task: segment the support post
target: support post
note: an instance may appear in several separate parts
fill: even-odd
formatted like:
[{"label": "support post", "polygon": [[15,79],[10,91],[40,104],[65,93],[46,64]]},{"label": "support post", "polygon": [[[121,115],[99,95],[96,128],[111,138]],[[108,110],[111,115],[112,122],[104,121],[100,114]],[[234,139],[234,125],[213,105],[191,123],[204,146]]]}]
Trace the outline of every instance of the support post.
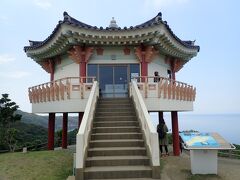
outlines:
[{"label": "support post", "polygon": [[48,129],[48,150],[54,150],[54,141],[55,125],[55,113],[49,113]]},{"label": "support post", "polygon": [[68,141],[67,142],[67,137],[68,123],[68,113],[63,113],[63,117],[62,130],[62,147],[63,149],[67,149]]},{"label": "support post", "polygon": [[[148,64],[149,63],[145,62],[145,58],[143,56],[143,59],[141,63],[141,76],[148,76]],[[145,82],[145,79],[144,80]]]},{"label": "support post", "polygon": [[179,156],[180,154],[179,134],[178,123],[178,113],[177,111],[173,111],[171,112],[172,122],[172,130],[173,146],[173,152],[174,156]]},{"label": "support post", "polygon": [[84,112],[79,112],[78,121],[78,129],[79,129],[81,124]]}]

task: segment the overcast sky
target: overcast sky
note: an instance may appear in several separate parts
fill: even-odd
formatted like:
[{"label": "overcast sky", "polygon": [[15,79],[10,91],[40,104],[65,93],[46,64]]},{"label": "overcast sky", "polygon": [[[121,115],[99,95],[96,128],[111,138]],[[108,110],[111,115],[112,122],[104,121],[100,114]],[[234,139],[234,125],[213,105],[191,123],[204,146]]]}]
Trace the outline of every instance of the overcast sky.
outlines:
[{"label": "overcast sky", "polygon": [[49,81],[49,75],[37,64],[24,54],[23,47],[28,45],[28,40],[43,40],[49,36],[59,21],[63,19],[63,12],[66,11],[73,17],[81,21],[94,26],[108,26],[112,17],[115,17],[118,25],[122,27],[127,26],[133,26],[145,22],[158,14],[158,12],[162,12],[163,20],[166,20],[175,34],[180,38],[184,40],[196,40],[196,44],[201,46],[199,54],[188,63],[184,67],[176,76],[177,80],[191,84],[197,87],[197,98],[194,104],[194,113],[240,113],[240,76],[238,75],[240,66],[240,48],[239,44],[240,40],[240,12],[239,14],[240,1],[228,0],[121,0],[117,1],[109,0],[67,0],[0,0],[0,6],[1,10],[0,15],[0,38],[1,42],[0,47],[0,93],[9,93],[11,99],[18,103],[21,109],[31,113],[31,105],[28,100],[27,91],[28,87]]}]

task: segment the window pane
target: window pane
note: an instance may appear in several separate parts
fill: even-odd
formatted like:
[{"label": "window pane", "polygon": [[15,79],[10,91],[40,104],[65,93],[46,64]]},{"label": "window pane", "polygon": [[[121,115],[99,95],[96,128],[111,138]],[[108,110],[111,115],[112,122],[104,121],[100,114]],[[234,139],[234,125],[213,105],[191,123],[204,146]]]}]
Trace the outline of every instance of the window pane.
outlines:
[{"label": "window pane", "polygon": [[[88,77],[91,76],[92,77],[96,77],[96,80],[98,80],[98,78],[97,65],[95,64],[88,64],[87,69]],[[90,80],[87,82],[92,82]]]},{"label": "window pane", "polygon": [[133,77],[137,77],[140,76],[140,68],[139,64],[130,64],[130,76],[131,80]]}]

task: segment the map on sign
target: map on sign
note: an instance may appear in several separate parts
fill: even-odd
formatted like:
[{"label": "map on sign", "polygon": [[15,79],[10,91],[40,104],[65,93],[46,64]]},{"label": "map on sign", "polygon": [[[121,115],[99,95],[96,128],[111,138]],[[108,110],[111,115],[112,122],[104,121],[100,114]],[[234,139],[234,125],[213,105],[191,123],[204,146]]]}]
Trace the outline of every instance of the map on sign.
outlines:
[{"label": "map on sign", "polygon": [[212,137],[210,133],[206,133],[192,132],[181,132],[180,135],[186,146],[191,147],[206,147],[204,146],[211,147],[218,147],[219,145],[216,140]]}]

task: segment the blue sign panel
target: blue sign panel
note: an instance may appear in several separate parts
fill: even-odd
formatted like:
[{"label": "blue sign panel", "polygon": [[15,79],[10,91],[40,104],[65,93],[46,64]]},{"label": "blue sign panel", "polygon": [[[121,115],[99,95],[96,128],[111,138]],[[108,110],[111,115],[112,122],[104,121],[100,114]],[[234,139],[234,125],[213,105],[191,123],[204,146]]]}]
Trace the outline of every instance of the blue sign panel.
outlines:
[{"label": "blue sign panel", "polygon": [[218,147],[220,146],[217,142],[211,135],[210,133],[206,133],[192,132],[183,132],[179,134],[187,147]]}]

